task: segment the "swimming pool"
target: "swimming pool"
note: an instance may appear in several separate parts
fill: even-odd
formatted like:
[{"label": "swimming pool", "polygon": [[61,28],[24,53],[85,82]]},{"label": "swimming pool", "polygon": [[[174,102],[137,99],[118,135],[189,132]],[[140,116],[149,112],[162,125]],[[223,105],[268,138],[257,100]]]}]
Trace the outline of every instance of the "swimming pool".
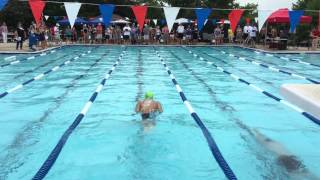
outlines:
[{"label": "swimming pool", "polygon": [[[58,157],[52,165],[44,166],[48,171],[45,179],[216,179],[226,179],[224,172],[217,162],[200,128],[182,102],[174,82],[178,83],[192,107],[186,103],[189,110],[193,108],[211,134],[225,160],[238,179],[305,179],[320,175],[320,154],[318,148],[320,143],[319,126],[309,118],[293,108],[275,99],[281,97],[278,90],[283,83],[314,83],[320,80],[319,67],[292,61],[294,59],[319,65],[320,55],[274,55],[233,47],[165,47],[83,46],[70,46],[50,51],[43,55],[30,58],[35,55],[17,55],[17,59],[30,59],[1,68],[0,81],[0,111],[2,115],[0,129],[2,137],[0,141],[0,179],[32,179],[51,153]],[[136,100],[143,98],[143,93],[151,89],[164,108],[164,113],[157,118],[155,127],[150,128],[143,127],[139,116],[133,113]],[[279,155],[262,143],[257,136],[256,131],[278,143],[301,161],[309,173],[298,171],[288,171],[278,160]],[[59,152],[54,150],[60,139],[67,140]],[[70,127],[75,131],[66,131]]]}]

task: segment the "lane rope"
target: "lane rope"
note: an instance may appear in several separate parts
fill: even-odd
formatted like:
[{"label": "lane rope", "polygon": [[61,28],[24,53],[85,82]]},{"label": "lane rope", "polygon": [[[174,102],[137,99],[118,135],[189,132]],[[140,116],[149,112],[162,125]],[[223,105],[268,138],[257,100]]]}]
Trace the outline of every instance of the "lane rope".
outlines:
[{"label": "lane rope", "polygon": [[12,62],[1,65],[0,64],[0,68],[9,67],[7,66],[18,64],[22,62],[34,59],[38,57],[46,56],[46,55],[55,53],[57,51],[55,50],[51,50],[51,51],[47,53],[48,52],[43,52],[43,53],[33,56],[31,56],[27,58],[25,58],[21,60],[12,61]]},{"label": "lane rope", "polygon": [[70,55],[65,55],[60,57],[59,57],[53,60],[51,60],[41,65],[30,70],[25,71],[20,74],[17,75],[12,78],[13,80],[18,79],[25,76],[26,74],[35,72],[36,71],[42,68],[52,64],[56,62],[56,61],[60,59],[65,58]]},{"label": "lane rope", "polygon": [[0,94],[0,99],[1,99],[14,92],[35,81],[37,81],[41,79],[46,76],[52,72],[54,72],[58,70],[64,66],[67,65],[72,62],[86,55],[91,53],[91,50],[84,53],[79,56],[77,56],[69,60],[68,60],[61,64],[56,66],[49,70],[34,77],[12,88],[7,90],[4,92]]},{"label": "lane rope", "polygon": [[167,72],[176,88],[177,92],[178,92],[184,104],[195,121],[200,128],[206,139],[213,156],[225,175],[229,180],[236,180],[237,178],[228,164],[221,153],[216,143],[211,134],[193,108],[191,104],[187,99],[180,86],[169,68],[157,50],[155,50],[157,55],[160,59],[160,60]]},{"label": "lane rope", "polygon": [[228,71],[227,71],[221,67],[196,54],[191,51],[188,51],[186,48],[185,50],[187,51],[195,57],[197,57],[201,60],[205,61],[208,64],[213,66],[217,69],[225,74],[229,75],[231,77],[235,80],[241,83],[245,84],[249,86],[258,92],[259,92],[268,97],[276,101],[281,103],[303,115],[305,117],[313,122],[318,125],[320,125],[320,119],[319,119],[307,112],[285,100],[280,98],[273,94],[266,91],[251,83]]},{"label": "lane rope", "polygon": [[3,168],[4,166],[2,173],[2,177],[6,177],[13,168],[13,162],[18,163],[24,163],[18,159],[12,157],[17,157],[27,144],[37,144],[37,140],[30,139],[30,135],[37,136],[39,132],[42,128],[48,117],[52,114],[63,105],[65,99],[71,92],[77,88],[76,84],[83,78],[86,77],[91,70],[98,65],[98,64],[105,56],[109,54],[109,52],[107,52],[93,62],[87,69],[77,76],[67,85],[65,90],[62,94],[55,98],[55,102],[54,105],[44,112],[43,115],[36,120],[27,124],[27,125],[23,127],[23,131],[18,133],[15,137],[13,141],[14,143],[10,145],[6,149],[7,154],[1,160],[5,162]]},{"label": "lane rope", "polygon": [[255,53],[260,54],[262,53],[263,54],[266,56],[273,57],[275,57],[283,60],[290,61],[302,64],[316,67],[320,68],[320,65],[316,64],[303,61],[299,60],[301,59],[295,58],[290,58],[281,56],[268,53],[264,52],[254,51]]},{"label": "lane rope", "polygon": [[70,136],[76,128],[81,122],[83,118],[84,118],[94,102],[99,94],[102,90],[106,83],[106,82],[110,77],[112,73],[116,68],[122,59],[126,52],[126,48],[125,48],[120,55],[118,59],[112,67],[105,75],[105,76],[102,80],[97,87],[95,91],[91,96],[89,100],[84,106],[81,111],[70,126],[69,127],[63,134],[53,150],[52,150],[50,154],[37,172],[32,179],[33,180],[42,180],[48,173],[52,167],[59,156],[65,144],[69,138]]},{"label": "lane rope", "polygon": [[291,76],[297,78],[305,80],[311,82],[315,84],[320,84],[320,82],[316,80],[303,76],[298,74],[289,72],[285,70],[280,69],[274,66],[269,65],[264,63],[253,60],[254,58],[249,59],[245,57],[243,57],[230,53],[224,52],[226,51],[221,51],[214,49],[212,49],[226,55],[230,55],[228,56],[231,57],[236,58],[243,61],[247,61],[255,65],[268,69],[272,71],[277,72]]}]

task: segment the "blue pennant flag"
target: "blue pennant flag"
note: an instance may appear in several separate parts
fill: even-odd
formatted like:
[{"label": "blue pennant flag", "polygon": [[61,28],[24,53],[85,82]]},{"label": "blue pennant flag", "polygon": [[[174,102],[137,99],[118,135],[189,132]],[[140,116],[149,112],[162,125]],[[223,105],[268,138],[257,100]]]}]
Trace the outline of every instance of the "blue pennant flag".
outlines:
[{"label": "blue pennant flag", "polygon": [[160,23],[161,25],[165,25],[166,24],[166,20],[165,19],[161,19]]},{"label": "blue pennant flag", "polygon": [[9,0],[0,0],[0,11],[5,7],[8,1]]},{"label": "blue pennant flag", "polygon": [[110,23],[110,22],[112,19],[113,12],[115,7],[115,5],[111,4],[102,4],[98,6],[100,7],[99,8],[102,15],[103,21],[105,25],[105,27],[108,27]]},{"label": "blue pennant flag", "polygon": [[203,27],[205,22],[210,14],[211,14],[212,10],[208,8],[203,8],[201,9],[197,9],[195,10],[197,17],[198,23],[197,21],[198,25],[198,30],[201,31]]},{"label": "blue pennant flag", "polygon": [[300,23],[301,16],[303,16],[304,12],[305,11],[299,10],[295,10],[293,11],[289,11],[290,23],[290,31],[292,34],[295,30],[297,25],[301,24]]}]

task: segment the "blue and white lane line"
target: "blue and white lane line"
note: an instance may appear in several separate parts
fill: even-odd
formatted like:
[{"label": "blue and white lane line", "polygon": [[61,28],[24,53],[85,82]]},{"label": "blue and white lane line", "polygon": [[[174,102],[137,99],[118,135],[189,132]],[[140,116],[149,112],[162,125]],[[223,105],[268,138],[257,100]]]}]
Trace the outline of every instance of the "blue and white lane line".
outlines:
[{"label": "blue and white lane line", "polygon": [[70,63],[86,55],[91,53],[91,51],[87,51],[87,52],[73,58],[69,60],[68,60],[61,64],[56,66],[49,70],[34,77],[12,88],[7,90],[4,92],[0,94],[0,99],[1,99],[12,93],[16,91],[33,82],[41,79],[47,75],[52,72],[54,72],[58,70],[62,67],[69,64]]},{"label": "blue and white lane line", "polygon": [[118,59],[112,67],[105,75],[105,76],[97,87],[95,91],[91,96],[89,100],[84,106],[81,111],[70,126],[69,127],[64,133],[59,140],[54,149],[53,149],[48,157],[37,172],[32,179],[33,180],[42,180],[48,173],[54,164],[61,152],[65,144],[70,136],[76,128],[81,122],[83,118],[84,118],[94,102],[99,94],[102,90],[106,83],[106,82],[110,77],[112,73],[116,68],[122,59],[126,52],[126,48],[120,55]]},{"label": "blue and white lane line", "polygon": [[9,61],[16,60],[16,56],[11,56],[4,58],[4,61]]},{"label": "blue and white lane line", "polygon": [[255,51],[255,53],[260,54],[262,53],[263,54],[266,56],[273,57],[275,57],[283,60],[290,61],[302,64],[316,67],[320,68],[320,65],[316,64],[303,61],[299,60],[301,59],[295,58],[290,58],[276,55],[268,53],[263,52]]},{"label": "blue and white lane line", "polygon": [[230,180],[236,180],[237,178],[228,164],[221,153],[216,143],[211,134],[193,108],[191,104],[187,99],[181,88],[175,78],[171,71],[157,50],[156,52],[157,56],[160,58],[161,62],[169,75],[179,94],[184,104],[195,121],[202,131],[206,139],[210,149],[213,155],[220,167],[223,171],[226,177]]},{"label": "blue and white lane line", "polygon": [[47,53],[48,52],[46,52],[33,56],[20,60],[12,61],[12,62],[1,65],[0,64],[0,68],[2,68],[12,65],[18,64],[22,62],[34,59],[37,57],[45,56],[49,54],[53,54],[53,53],[57,51],[55,50],[51,50],[51,51]]},{"label": "blue and white lane line", "polygon": [[[224,51],[219,51],[223,54],[230,55],[228,56],[233,57],[243,61],[247,61],[255,65],[268,69],[272,71],[277,72],[291,76],[297,78],[305,80],[311,82],[315,84],[320,84],[320,82],[316,80],[303,76],[298,74],[289,72],[285,70],[279,69],[274,66],[269,65],[264,63],[253,60],[251,60],[255,58],[249,59],[245,57],[243,57],[230,53],[228,53]],[[215,50],[215,49],[213,50],[218,51],[220,50]]]},{"label": "blue and white lane line", "polygon": [[191,51],[188,52],[191,54],[193,54],[194,57],[198,57],[199,59],[204,61],[208,64],[213,66],[220,71],[228,75],[237,81],[247,85],[254,89],[255,90],[270,98],[287,106],[301,114],[313,122],[318,125],[320,125],[320,119],[319,119],[307,112],[285,100],[282,99],[268,92],[249,82],[243,79],[236,75],[232,74],[232,73],[227,71],[221,67],[196,54]]}]

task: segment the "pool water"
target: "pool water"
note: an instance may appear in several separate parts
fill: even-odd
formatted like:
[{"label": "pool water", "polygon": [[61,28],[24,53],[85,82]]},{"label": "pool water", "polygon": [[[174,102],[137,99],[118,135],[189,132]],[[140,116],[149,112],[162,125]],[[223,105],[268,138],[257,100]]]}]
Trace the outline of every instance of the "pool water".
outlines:
[{"label": "pool water", "polygon": [[[185,107],[170,78],[156,53],[157,50],[170,69],[197,113],[214,138],[223,156],[238,179],[310,179],[320,177],[320,155],[319,150],[320,140],[319,127],[298,112],[260,93],[213,67],[212,63],[272,94],[281,97],[279,90],[281,85],[287,83],[309,83],[311,82],[267,69],[222,53],[222,51],[275,66],[282,69],[320,81],[320,72],[318,67],[296,63],[235,47],[158,47],[86,46],[68,46],[42,56],[0,69],[0,94],[66,61],[84,53],[86,54],[55,71],[51,72],[41,79],[30,83],[0,99],[0,111],[2,115],[0,121],[0,179],[30,179],[35,175],[66,130],[73,122],[105,75],[112,67],[123,50],[127,51],[89,111],[67,141],[56,161],[46,176],[46,179],[127,179],[170,180],[227,179],[212,155],[203,134]],[[154,126],[144,126],[139,115],[134,114],[134,109],[137,99],[142,99],[144,92],[149,90],[155,92],[155,99],[163,104],[164,113],[158,116]],[[303,170],[289,171],[279,161],[279,151],[295,156],[303,163]],[[279,56],[302,59],[304,62],[319,63],[320,55],[284,55]],[[256,132],[276,142],[277,146],[272,148],[260,142]],[[19,60],[33,55],[16,55]],[[202,57],[205,61],[193,56],[189,51]]]}]

